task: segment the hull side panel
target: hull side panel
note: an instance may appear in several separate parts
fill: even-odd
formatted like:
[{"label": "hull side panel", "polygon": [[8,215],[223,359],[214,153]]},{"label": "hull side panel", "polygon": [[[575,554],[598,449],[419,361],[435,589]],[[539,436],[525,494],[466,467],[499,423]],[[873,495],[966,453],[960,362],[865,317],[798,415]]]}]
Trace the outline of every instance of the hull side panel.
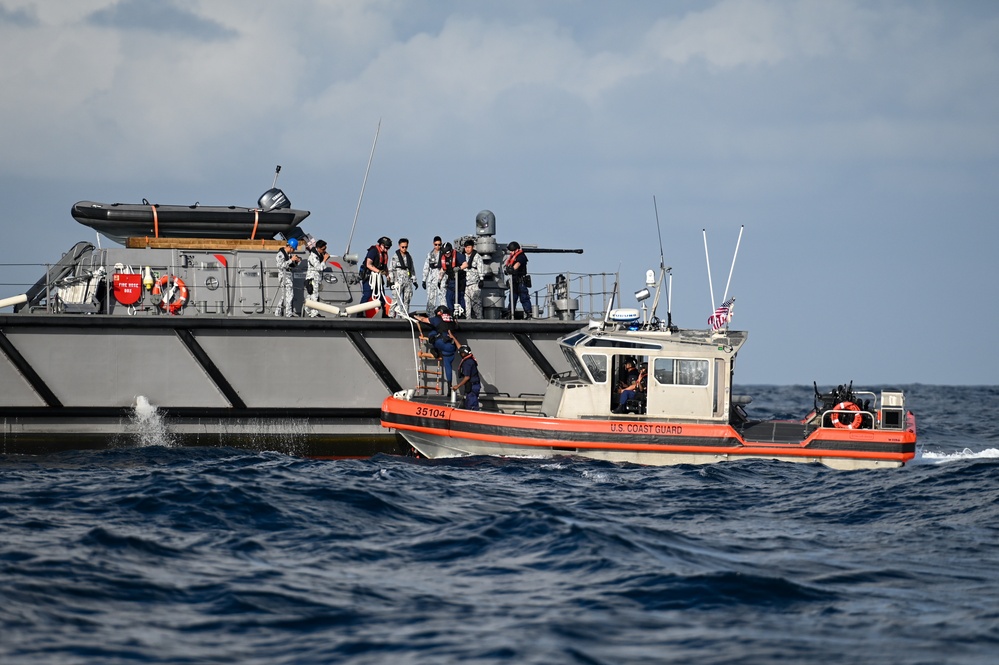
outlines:
[{"label": "hull side panel", "polygon": [[44,401],[12,363],[6,354],[0,354],[0,393],[4,404],[14,407],[37,407],[46,406]]},{"label": "hull side panel", "polygon": [[315,331],[305,332],[291,332],[278,336],[270,333],[245,331],[197,331],[196,338],[249,408],[293,408],[362,407],[377,403],[388,391],[343,333]]},{"label": "hull side panel", "polygon": [[[212,316],[148,316],[56,315],[33,313],[0,316],[0,328],[8,345],[0,353],[0,437],[6,452],[43,452],[53,450],[103,448],[134,440],[131,430],[137,396],[142,396],[160,413],[166,431],[181,445],[265,446],[275,450],[288,449],[286,441],[306,441],[309,453],[336,457],[338,449],[354,450],[351,440],[378,442],[369,452],[404,452],[410,449],[400,436],[379,426],[380,403],[396,390],[417,385],[411,328],[404,322],[391,320],[239,318]],[[530,360],[515,337],[528,324],[486,321],[463,325],[460,334],[472,345],[505,360],[504,372],[517,379],[517,392],[542,393],[548,380]],[[547,359],[553,367],[564,361],[553,342],[577,324],[530,324],[532,340],[559,355]],[[313,434],[293,434],[295,426],[321,427]]]},{"label": "hull side panel", "polygon": [[61,330],[55,338],[44,328],[28,328],[9,332],[7,336],[62,404],[69,407],[97,406],[128,407],[134,404],[137,396],[145,396],[151,403],[178,406],[229,406],[227,401],[174,332],[170,330],[138,330],[125,332],[112,330]]}]

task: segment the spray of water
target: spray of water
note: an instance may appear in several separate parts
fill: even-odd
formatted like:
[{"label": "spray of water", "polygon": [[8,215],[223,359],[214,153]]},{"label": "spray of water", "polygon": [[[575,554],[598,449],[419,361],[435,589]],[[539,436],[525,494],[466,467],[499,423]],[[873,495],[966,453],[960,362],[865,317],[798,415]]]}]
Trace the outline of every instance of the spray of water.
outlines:
[{"label": "spray of water", "polygon": [[994,459],[999,458],[999,449],[992,448],[979,451],[973,451],[969,448],[965,448],[963,451],[950,453],[919,451],[912,463],[931,464],[957,460],[974,459]]},{"label": "spray of water", "polygon": [[139,447],[156,446],[172,447],[175,443],[161,415],[155,406],[151,404],[145,396],[140,395],[135,398],[134,412],[130,419],[130,431]]}]

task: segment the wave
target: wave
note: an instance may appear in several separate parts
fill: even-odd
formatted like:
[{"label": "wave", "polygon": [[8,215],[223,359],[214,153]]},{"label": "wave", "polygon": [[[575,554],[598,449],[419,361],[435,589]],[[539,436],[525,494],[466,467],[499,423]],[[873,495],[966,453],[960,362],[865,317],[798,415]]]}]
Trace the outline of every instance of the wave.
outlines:
[{"label": "wave", "polygon": [[964,448],[963,450],[955,452],[924,451],[919,451],[910,464],[934,464],[943,462],[963,460],[990,459],[999,459],[999,449],[991,448],[975,451],[969,448]]}]

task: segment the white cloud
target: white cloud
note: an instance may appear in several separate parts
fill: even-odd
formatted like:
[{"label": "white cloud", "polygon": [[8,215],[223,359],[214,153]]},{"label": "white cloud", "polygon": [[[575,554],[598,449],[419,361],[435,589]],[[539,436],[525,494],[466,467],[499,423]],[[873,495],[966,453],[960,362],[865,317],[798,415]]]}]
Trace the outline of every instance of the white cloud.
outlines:
[{"label": "white cloud", "polygon": [[[0,72],[0,85],[19,92],[0,101],[5,147],[19,168],[39,173],[56,168],[73,174],[99,158],[103,167],[119,174],[212,171],[231,161],[233,153],[255,141],[281,146],[281,151],[315,168],[363,148],[378,117],[386,117],[397,141],[415,151],[460,146],[489,155],[519,143],[546,146],[549,140],[570,141],[569,149],[615,150],[615,143],[647,150],[653,131],[676,149],[787,155],[817,150],[840,151],[843,140],[821,141],[854,121],[858,136],[870,133],[862,126],[894,119],[894,106],[940,104],[943,97],[962,97],[994,67],[994,45],[985,57],[959,46],[968,57],[954,63],[950,45],[961,41],[945,34],[929,45],[933,58],[920,55],[920,47],[935,30],[934,15],[902,6],[812,1],[724,0],[701,10],[669,16],[663,8],[653,12],[644,32],[584,41],[553,14],[520,18],[432,15],[409,23],[427,28],[411,34],[398,34],[394,18],[407,11],[407,2],[332,2],[284,5],[230,0],[152,5],[146,0],[9,4],[9,10],[38,15],[40,25],[0,24],[4,62],[22,63]],[[978,49],[999,31],[985,23],[970,31]],[[974,96],[982,118],[995,109],[994,93]],[[162,32],[152,29],[165,15],[170,20]],[[177,26],[195,26],[186,37]],[[794,149],[795,134],[808,137]],[[528,137],[533,123],[542,134]]]},{"label": "white cloud", "polygon": [[[8,203],[0,212],[7,224],[44,218],[64,245],[65,208],[79,198],[191,200],[251,204],[276,162],[285,165],[281,180],[297,205],[315,210],[309,222],[330,236],[351,220],[376,121],[385,120],[357,234],[455,232],[485,206],[497,212],[502,233],[554,246],[583,246],[589,267],[605,269],[635,254],[651,227],[651,196],[657,193],[677,278],[677,318],[682,325],[701,324],[704,303],[699,228],[708,227],[721,245],[748,224],[737,275],[741,322],[795,331],[806,314],[811,336],[801,354],[839,346],[844,307],[868,330],[900,323],[877,307],[830,306],[826,280],[890,287],[896,305],[913,282],[939,308],[988,301],[976,285],[991,283],[987,250],[996,240],[994,183],[999,169],[999,11],[987,3],[725,0],[688,3],[624,2],[485,3],[373,0],[276,3],[265,0],[0,1],[0,84],[7,93],[0,98],[0,193]],[[743,365],[771,373],[788,349],[755,354]],[[642,279],[647,258],[643,247],[632,277]],[[929,284],[918,269],[940,264]],[[48,251],[44,241],[29,251]]]}]

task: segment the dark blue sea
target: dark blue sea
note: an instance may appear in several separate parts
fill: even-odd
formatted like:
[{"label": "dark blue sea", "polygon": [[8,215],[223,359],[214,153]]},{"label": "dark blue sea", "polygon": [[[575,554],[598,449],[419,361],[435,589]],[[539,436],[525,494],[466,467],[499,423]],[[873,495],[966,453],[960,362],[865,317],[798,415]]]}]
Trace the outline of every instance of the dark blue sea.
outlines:
[{"label": "dark blue sea", "polygon": [[[629,663],[999,663],[999,423],[999,387],[904,386],[920,431],[920,456],[903,469],[843,472],[816,465],[750,461],[650,469],[588,461],[474,458],[441,462],[385,456],[362,460],[320,461],[261,451],[170,447],[168,433],[141,446],[38,456],[0,456],[0,664],[239,663],[449,664],[454,663],[620,664]],[[740,387],[755,398],[752,415],[808,412],[812,387]]]}]

